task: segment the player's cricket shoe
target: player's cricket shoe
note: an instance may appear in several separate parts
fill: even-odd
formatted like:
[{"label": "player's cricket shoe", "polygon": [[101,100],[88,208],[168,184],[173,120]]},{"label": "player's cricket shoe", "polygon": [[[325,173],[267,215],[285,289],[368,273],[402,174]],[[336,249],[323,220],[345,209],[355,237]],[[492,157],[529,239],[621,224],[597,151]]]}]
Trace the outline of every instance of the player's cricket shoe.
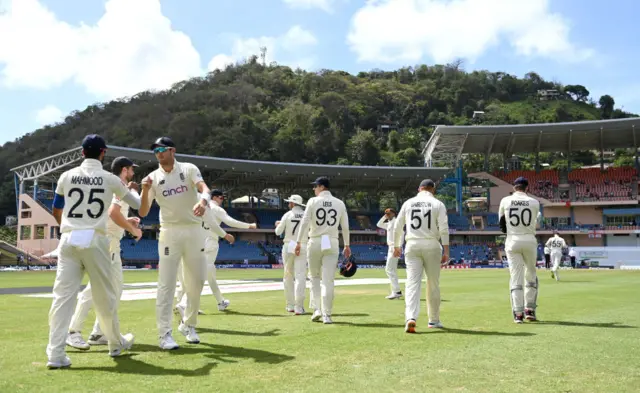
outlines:
[{"label": "player's cricket shoe", "polygon": [[90,349],[90,345],[84,340],[80,332],[74,332],[72,333],[68,333],[67,339],[66,340],[66,344],[74,348],[81,350],[88,350]]},{"label": "player's cricket shoe", "polygon": [[305,309],[301,307],[295,307],[294,310],[295,315],[304,315],[305,313]]},{"label": "player's cricket shoe", "polygon": [[200,340],[198,335],[195,329],[196,328],[192,326],[188,326],[183,323],[181,323],[178,328],[179,332],[185,336],[187,340],[188,343],[193,344],[199,344]]},{"label": "player's cricket shoe", "polygon": [[57,358],[49,358],[47,363],[47,367],[50,369],[55,369],[66,368],[71,366],[71,361],[69,357],[67,356],[63,356],[65,357]]},{"label": "player's cricket shoe", "polygon": [[322,313],[319,311],[321,310],[315,310],[312,316],[311,321],[314,322],[319,322],[322,318]]},{"label": "player's cricket shoe", "polygon": [[91,334],[88,339],[88,344],[92,346],[102,345],[106,345],[108,344],[108,340],[105,335],[99,334]]},{"label": "player's cricket shoe", "polygon": [[333,322],[331,316],[326,314],[322,316],[323,324],[333,324]]},{"label": "player's cricket shoe", "polygon": [[177,304],[174,309],[174,312],[176,316],[178,316],[180,321],[184,320],[185,312],[185,306],[181,305],[182,304]]},{"label": "player's cricket shoe", "polygon": [[160,337],[159,344],[160,348],[166,350],[172,350],[177,349],[180,347],[179,346],[173,338],[171,332],[172,331],[168,331],[164,336]]},{"label": "player's cricket shoe", "polygon": [[386,299],[392,300],[401,298],[402,296],[402,292],[398,292],[396,293],[391,293],[390,295],[386,296]]},{"label": "player's cricket shoe", "polygon": [[286,312],[291,313],[295,312],[295,308],[292,306],[288,306],[290,305],[286,306],[286,309],[285,307]]},{"label": "player's cricket shoe", "polygon": [[439,321],[437,322],[429,322],[428,324],[428,328],[437,328],[441,329],[444,328],[443,324]]},{"label": "player's cricket shoe", "polygon": [[514,323],[518,324],[522,324],[524,321],[524,314],[522,313],[514,313]]},{"label": "player's cricket shoe", "polygon": [[405,332],[408,333],[416,333],[416,321],[412,319],[411,319],[407,321],[405,327]]},{"label": "player's cricket shoe", "polygon": [[535,310],[531,309],[525,309],[525,320],[530,321],[537,321]]},{"label": "player's cricket shoe", "polygon": [[227,309],[229,307],[230,303],[230,301],[226,299],[219,303],[218,304],[218,309],[219,311],[223,311]]},{"label": "player's cricket shoe", "polygon": [[132,348],[132,347],[134,343],[134,338],[133,334],[129,333],[126,334],[121,336],[121,345],[120,347],[110,351],[109,354],[112,357],[118,357],[124,352]]}]

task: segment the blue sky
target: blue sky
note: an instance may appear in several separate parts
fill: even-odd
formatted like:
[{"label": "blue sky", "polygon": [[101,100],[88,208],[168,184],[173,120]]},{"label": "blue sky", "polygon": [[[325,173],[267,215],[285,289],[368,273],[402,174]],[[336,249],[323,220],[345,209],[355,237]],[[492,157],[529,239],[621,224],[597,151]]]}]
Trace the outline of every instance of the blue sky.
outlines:
[{"label": "blue sky", "polygon": [[586,86],[596,100],[603,94],[613,95],[617,107],[640,114],[640,78],[636,69],[640,61],[636,16],[640,13],[640,1],[616,0],[605,4],[589,0],[260,0],[0,0],[0,144],[60,120],[73,110],[81,110],[93,103],[134,94],[140,90],[165,88],[178,81],[257,53],[260,46],[267,46],[269,60],[311,70],[324,68],[345,70],[354,73],[375,68],[392,69],[407,65],[443,63],[456,58],[463,58],[465,70],[484,69],[507,72],[520,76],[534,70],[546,79]]}]

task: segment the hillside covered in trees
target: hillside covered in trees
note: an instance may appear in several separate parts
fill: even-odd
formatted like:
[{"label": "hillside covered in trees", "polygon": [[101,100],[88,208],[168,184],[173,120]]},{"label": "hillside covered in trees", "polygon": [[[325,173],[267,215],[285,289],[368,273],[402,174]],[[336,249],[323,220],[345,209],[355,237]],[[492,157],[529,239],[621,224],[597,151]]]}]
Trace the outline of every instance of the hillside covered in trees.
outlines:
[{"label": "hillside covered in trees", "polygon": [[[177,143],[179,152],[232,158],[330,164],[422,166],[420,151],[435,126],[439,124],[472,124],[473,111],[485,111],[484,124],[508,124],[592,120],[634,116],[615,108],[614,98],[606,95],[595,101],[583,85],[563,85],[545,80],[532,71],[521,78],[501,72],[478,71],[465,72],[460,63],[402,68],[395,71],[374,70],[353,75],[340,71],[324,70],[313,73],[274,64],[266,65],[256,55],[243,63],[197,78],[180,82],[165,91],[142,92],[135,96],[92,105],[81,111],[71,112],[62,123],[42,128],[0,147],[0,173],[5,174],[0,190],[0,216],[15,214],[14,183],[9,168],[75,147],[88,132],[104,135],[109,144],[147,149],[151,140],[167,134]],[[539,101],[538,90],[555,89],[561,92],[560,99]]]}]

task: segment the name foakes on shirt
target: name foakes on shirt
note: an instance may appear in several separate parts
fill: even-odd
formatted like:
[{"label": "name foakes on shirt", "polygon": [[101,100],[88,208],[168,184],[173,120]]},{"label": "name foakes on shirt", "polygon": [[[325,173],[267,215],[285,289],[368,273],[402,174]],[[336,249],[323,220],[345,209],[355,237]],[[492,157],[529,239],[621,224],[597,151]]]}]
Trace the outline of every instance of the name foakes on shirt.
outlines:
[{"label": "name foakes on shirt", "polygon": [[510,202],[510,206],[515,207],[529,207],[530,205],[530,201],[517,200],[513,200]]}]

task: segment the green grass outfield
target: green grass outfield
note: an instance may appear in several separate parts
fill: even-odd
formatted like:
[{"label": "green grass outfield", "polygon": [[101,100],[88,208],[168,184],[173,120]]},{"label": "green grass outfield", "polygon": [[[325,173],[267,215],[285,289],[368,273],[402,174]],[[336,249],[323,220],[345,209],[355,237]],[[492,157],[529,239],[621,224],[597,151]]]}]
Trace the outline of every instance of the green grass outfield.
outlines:
[{"label": "green grass outfield", "polygon": [[[441,281],[443,330],[427,330],[424,312],[418,322],[418,335],[404,334],[404,302],[383,299],[390,289],[385,285],[337,287],[333,326],[311,323],[310,316],[295,316],[285,313],[282,291],[228,294],[232,304],[229,312],[217,312],[213,296],[204,296],[199,331],[203,345],[187,345],[175,329],[175,338],[182,346],[178,351],[162,352],[157,346],[155,323],[155,300],[122,302],[120,315],[123,332],[134,332],[137,344],[127,355],[112,360],[104,347],[95,347],[87,352],[67,350],[74,366],[66,370],[46,370],[47,315],[51,300],[8,295],[0,295],[0,392],[349,392],[638,392],[640,388],[640,273],[630,271],[562,271],[563,282],[553,282],[546,272],[541,272],[538,314],[542,322],[516,325],[512,322],[508,297],[508,274],[507,270],[444,270]],[[0,287],[52,286],[52,272],[0,273]],[[279,278],[283,271],[255,270],[232,271],[220,269],[218,279]],[[157,272],[125,272],[126,282],[157,281]],[[360,270],[356,277],[385,277],[382,270]]]}]

